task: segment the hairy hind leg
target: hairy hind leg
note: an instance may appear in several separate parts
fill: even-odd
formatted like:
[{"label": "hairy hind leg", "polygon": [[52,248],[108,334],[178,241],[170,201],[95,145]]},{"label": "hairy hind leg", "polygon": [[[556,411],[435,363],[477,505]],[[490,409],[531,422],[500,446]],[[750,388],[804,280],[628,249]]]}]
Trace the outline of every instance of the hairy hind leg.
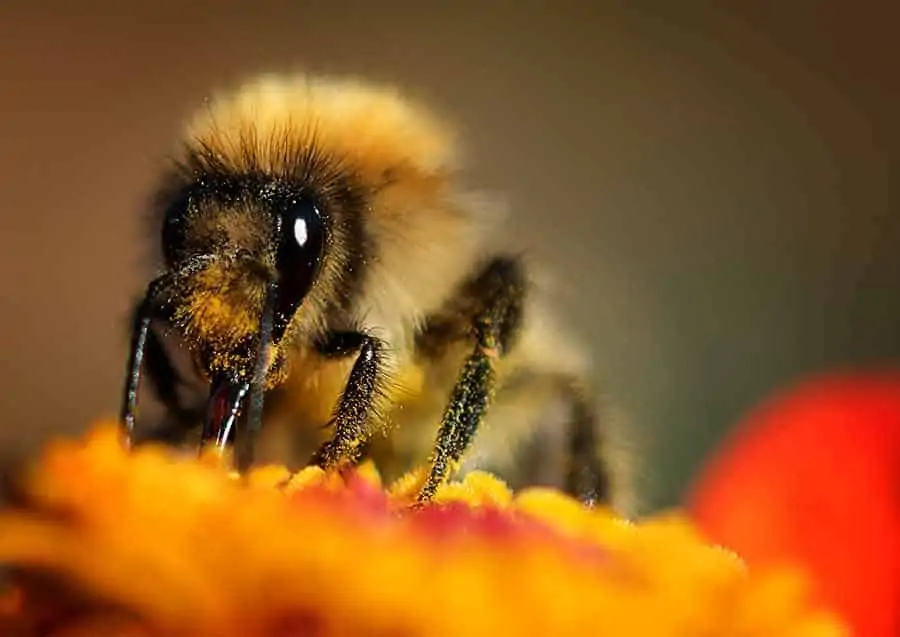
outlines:
[{"label": "hairy hind leg", "polygon": [[482,468],[500,475],[515,489],[531,486],[547,486],[560,489],[588,504],[612,505],[620,501],[626,489],[603,410],[584,383],[572,375],[529,369],[516,371],[498,390],[484,438],[476,449],[470,468]]}]

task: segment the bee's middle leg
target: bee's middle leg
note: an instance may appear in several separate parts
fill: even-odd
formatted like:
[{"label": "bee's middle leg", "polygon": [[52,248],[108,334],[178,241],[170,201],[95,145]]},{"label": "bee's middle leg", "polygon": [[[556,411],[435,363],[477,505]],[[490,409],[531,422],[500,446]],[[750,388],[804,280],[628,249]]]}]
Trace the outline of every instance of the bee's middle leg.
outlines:
[{"label": "bee's middle leg", "polygon": [[525,278],[520,261],[511,258],[499,257],[490,261],[480,273],[461,289],[461,295],[468,298],[467,306],[477,308],[470,320],[475,342],[474,349],[465,362],[451,394],[433,450],[430,472],[418,496],[419,502],[429,501],[457,467],[463,455],[470,445],[489,407],[496,385],[495,361],[507,352],[513,344],[521,324],[525,287]]}]

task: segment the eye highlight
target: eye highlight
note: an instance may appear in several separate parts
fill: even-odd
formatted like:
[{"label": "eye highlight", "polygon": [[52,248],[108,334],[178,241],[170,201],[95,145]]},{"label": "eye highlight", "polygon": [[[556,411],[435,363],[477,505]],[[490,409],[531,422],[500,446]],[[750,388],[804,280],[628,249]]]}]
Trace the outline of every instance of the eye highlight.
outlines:
[{"label": "eye highlight", "polygon": [[277,243],[276,268],[279,277],[278,290],[278,300],[275,312],[273,334],[276,342],[282,337],[289,322],[312,285],[321,263],[324,247],[324,226],[321,213],[313,201],[307,198],[299,197],[289,199],[279,212],[279,222],[275,224],[278,232]]},{"label": "eye highlight", "polygon": [[309,238],[307,221],[303,218],[297,217],[294,222],[294,238],[298,246],[303,247],[305,246]]}]

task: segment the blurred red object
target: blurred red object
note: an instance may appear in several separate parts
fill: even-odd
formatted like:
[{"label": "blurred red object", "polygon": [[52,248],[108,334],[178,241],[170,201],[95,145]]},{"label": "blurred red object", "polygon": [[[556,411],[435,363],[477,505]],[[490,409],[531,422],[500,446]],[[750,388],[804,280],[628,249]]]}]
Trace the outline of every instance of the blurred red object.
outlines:
[{"label": "blurred red object", "polygon": [[748,415],[732,435],[715,454],[690,490],[687,507],[710,539],[738,552],[750,564],[792,561],[805,567],[817,581],[819,601],[842,613],[860,637],[900,637],[900,372],[874,372],[814,378],[773,398]]}]

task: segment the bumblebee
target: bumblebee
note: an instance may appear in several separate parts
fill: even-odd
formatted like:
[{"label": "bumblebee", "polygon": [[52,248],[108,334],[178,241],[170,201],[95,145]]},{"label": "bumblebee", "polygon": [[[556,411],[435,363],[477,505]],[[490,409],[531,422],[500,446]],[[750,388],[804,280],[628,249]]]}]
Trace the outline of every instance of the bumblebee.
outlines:
[{"label": "bumblebee", "polygon": [[[479,466],[497,472],[513,484],[554,484],[589,502],[611,503],[624,490],[610,457],[608,434],[601,426],[585,356],[551,322],[524,256],[491,248],[492,231],[502,216],[489,199],[465,187],[455,131],[446,121],[392,87],[345,78],[298,75],[264,75],[213,98],[189,120],[181,146],[154,197],[153,222],[161,231],[162,267],[135,307],[121,418],[129,442],[140,439],[135,424],[139,385],[145,375],[177,431],[198,430],[200,444],[233,448],[239,470],[254,462],[261,432],[281,430],[300,459],[330,470],[371,456],[382,471],[397,474],[427,461],[428,470],[418,500],[426,502],[453,473]],[[209,389],[193,406],[182,396],[186,379],[163,340],[174,333],[188,350],[195,374]]]}]

